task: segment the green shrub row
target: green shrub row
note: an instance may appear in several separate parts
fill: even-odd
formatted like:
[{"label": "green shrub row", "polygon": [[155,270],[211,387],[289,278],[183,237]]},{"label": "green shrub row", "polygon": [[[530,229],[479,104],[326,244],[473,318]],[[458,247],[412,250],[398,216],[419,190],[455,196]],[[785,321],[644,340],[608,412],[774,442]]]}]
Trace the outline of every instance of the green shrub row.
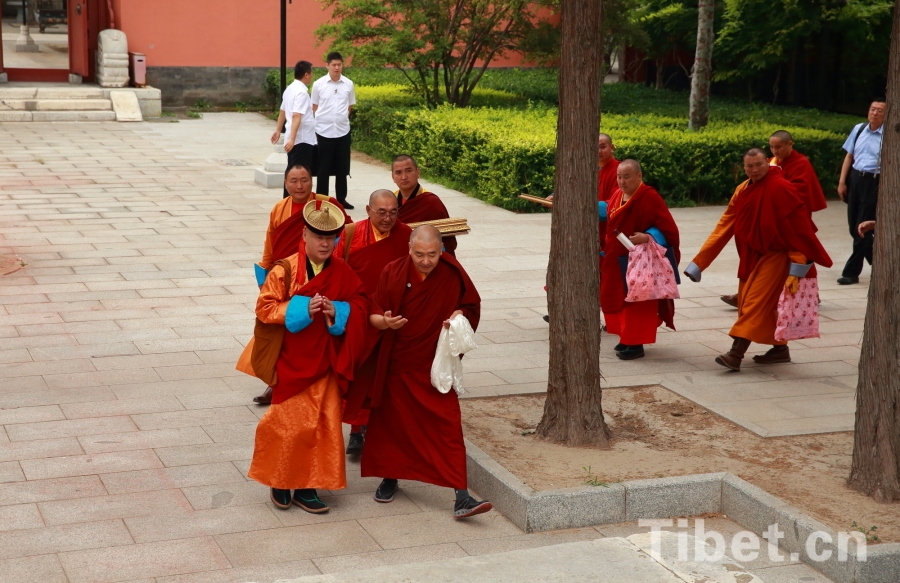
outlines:
[{"label": "green shrub row", "polygon": [[[859,117],[804,108],[755,103],[712,96],[710,107],[712,120],[726,122],[753,122],[784,126],[811,128],[847,134],[854,125],[862,120],[863,111]],[[487,70],[476,88],[500,91],[503,96],[495,103],[485,98],[472,106],[523,107],[529,102],[558,105],[557,68],[506,68]],[[626,115],[652,113],[679,119],[686,125],[688,113],[688,93],[668,90],[657,90],[641,84],[618,83],[604,85],[601,103],[603,113]],[[402,71],[389,68],[376,68],[348,67],[343,73],[358,86],[410,86]],[[267,75],[264,87],[271,105],[277,104],[280,82],[279,71],[273,69]],[[327,74],[326,68],[313,68],[313,80]],[[421,105],[421,100],[410,94],[404,105]],[[293,82],[293,72],[289,69],[287,83]],[[520,96],[519,100],[509,100],[508,93]]]},{"label": "green shrub row", "polygon": [[[552,193],[554,179],[556,110],[552,108],[522,108],[518,109],[470,108],[462,110],[446,107],[433,110],[384,106],[376,100],[361,99],[354,118],[354,147],[386,162],[401,152],[415,156],[425,175],[495,205],[511,210],[530,212],[540,211],[541,207],[516,198],[520,192],[546,196]],[[702,132],[687,132],[680,118],[653,115],[633,116],[605,114],[601,129],[613,136],[618,159],[635,158],[642,164],[646,183],[656,186],[671,206],[726,203],[737,183],[743,180],[741,154],[750,147],[765,146],[769,135],[777,129],[788,129],[794,135],[797,148],[811,158],[826,191],[834,188],[843,158],[841,147],[844,135],[828,131],[758,122],[713,123]]]}]

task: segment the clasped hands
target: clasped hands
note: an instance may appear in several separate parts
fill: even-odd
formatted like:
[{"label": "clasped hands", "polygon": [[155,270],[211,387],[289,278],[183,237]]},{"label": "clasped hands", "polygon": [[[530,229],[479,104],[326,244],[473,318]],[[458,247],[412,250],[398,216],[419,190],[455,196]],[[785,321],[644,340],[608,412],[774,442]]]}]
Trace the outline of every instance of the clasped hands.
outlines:
[{"label": "clasped hands", "polygon": [[317,293],[317,294],[310,299],[308,311],[311,319],[313,319],[315,315],[320,312],[326,316],[329,326],[333,325],[335,314],[335,310],[334,305],[331,300]]}]

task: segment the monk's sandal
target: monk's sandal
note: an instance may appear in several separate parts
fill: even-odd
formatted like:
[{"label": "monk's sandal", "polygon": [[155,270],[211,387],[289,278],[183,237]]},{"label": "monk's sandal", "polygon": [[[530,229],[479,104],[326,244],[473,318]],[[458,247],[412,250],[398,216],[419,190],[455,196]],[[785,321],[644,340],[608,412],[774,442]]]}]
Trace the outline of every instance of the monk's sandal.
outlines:
[{"label": "monk's sandal", "polygon": [[293,500],[293,504],[310,513],[319,514],[328,512],[329,506],[318,498],[317,493],[315,489],[299,489],[294,491]]},{"label": "monk's sandal", "polygon": [[468,498],[461,500],[457,500],[454,507],[454,518],[460,519],[469,517],[487,512],[492,509],[492,504],[488,501],[478,501],[470,496]]}]

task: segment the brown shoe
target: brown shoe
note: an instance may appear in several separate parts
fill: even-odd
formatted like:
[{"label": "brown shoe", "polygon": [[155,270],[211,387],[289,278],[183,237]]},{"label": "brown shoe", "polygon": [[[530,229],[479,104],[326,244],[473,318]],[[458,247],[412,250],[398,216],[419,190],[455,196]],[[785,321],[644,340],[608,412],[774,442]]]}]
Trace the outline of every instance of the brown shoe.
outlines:
[{"label": "brown shoe", "polygon": [[253,402],[262,405],[267,405],[271,404],[272,393],[273,391],[271,386],[268,386],[262,395],[253,398]]},{"label": "brown shoe", "polygon": [[751,342],[745,338],[734,338],[733,347],[725,354],[716,357],[715,362],[734,371],[739,372],[743,357]]},{"label": "brown shoe", "polygon": [[787,345],[777,345],[773,347],[763,355],[756,355],[752,358],[756,363],[761,364],[789,363],[791,360],[789,349]]},{"label": "brown shoe", "polygon": [[720,297],[723,302],[733,307],[738,308],[738,294],[732,295],[724,295]]}]

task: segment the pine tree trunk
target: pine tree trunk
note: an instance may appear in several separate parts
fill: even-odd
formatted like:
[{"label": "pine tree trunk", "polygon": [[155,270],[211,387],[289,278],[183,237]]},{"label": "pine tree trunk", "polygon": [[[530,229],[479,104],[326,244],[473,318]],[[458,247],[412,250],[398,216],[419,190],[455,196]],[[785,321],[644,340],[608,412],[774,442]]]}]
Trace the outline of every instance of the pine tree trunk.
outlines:
[{"label": "pine tree trunk", "polygon": [[689,117],[689,129],[697,131],[707,125],[709,116],[709,97],[711,74],[711,63],[714,40],[714,18],[715,0],[699,0],[697,37],[696,42],[695,61],[692,70]]},{"label": "pine tree trunk", "polygon": [[900,501],[900,358],[900,295],[896,294],[900,286],[900,0],[897,0],[894,12],[888,73],[887,107],[883,136],[880,185],[872,271],[859,369],[855,434],[852,464],[848,485],[880,502]]},{"label": "pine tree trunk", "polygon": [[609,448],[608,431],[602,415],[599,357],[601,324],[598,297],[598,256],[596,190],[602,61],[601,4],[599,0],[562,0],[562,38],[559,77],[559,102],[554,208],[551,231],[551,246],[547,280],[550,321],[550,358],[548,388],[543,417],[535,432],[540,438],[573,446],[590,445]]}]

